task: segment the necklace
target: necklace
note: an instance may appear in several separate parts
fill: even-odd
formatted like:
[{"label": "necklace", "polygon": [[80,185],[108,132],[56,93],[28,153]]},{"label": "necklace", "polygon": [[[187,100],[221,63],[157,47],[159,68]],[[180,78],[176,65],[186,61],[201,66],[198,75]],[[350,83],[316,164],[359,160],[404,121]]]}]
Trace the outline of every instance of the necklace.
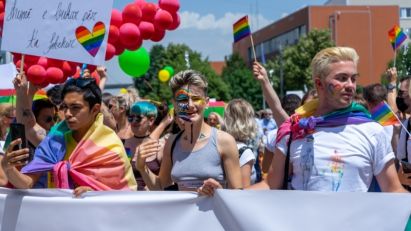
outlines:
[{"label": "necklace", "polygon": [[[196,139],[199,140],[206,138],[206,135],[204,133],[200,133],[199,137]],[[188,140],[190,139],[186,136],[184,136],[184,140]]]},{"label": "necklace", "polygon": [[149,135],[142,136],[138,136],[134,135],[135,138],[139,139],[143,139],[149,137]]}]

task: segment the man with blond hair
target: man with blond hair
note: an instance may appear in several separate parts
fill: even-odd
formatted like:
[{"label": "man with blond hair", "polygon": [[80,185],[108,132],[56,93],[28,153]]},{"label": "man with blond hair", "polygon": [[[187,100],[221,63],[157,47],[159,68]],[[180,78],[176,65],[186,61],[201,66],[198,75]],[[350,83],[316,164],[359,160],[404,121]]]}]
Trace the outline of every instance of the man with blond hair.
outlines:
[{"label": "man with blond hair", "polygon": [[[318,93],[318,99],[306,104],[300,108],[285,122],[281,126],[277,136],[274,155],[269,174],[266,180],[249,188],[258,189],[273,189],[290,188],[298,190],[321,191],[367,191],[373,177],[375,176],[382,190],[386,192],[406,192],[399,182],[394,163],[395,156],[382,126],[372,120],[367,110],[352,101],[356,91],[356,83],[359,76],[357,69],[359,57],[354,49],[346,47],[331,47],[320,51],[313,59],[311,64],[313,81]],[[265,74],[265,70],[257,63],[254,67],[254,75],[258,77]],[[291,173],[291,184],[288,186],[288,175],[284,172]]]}]

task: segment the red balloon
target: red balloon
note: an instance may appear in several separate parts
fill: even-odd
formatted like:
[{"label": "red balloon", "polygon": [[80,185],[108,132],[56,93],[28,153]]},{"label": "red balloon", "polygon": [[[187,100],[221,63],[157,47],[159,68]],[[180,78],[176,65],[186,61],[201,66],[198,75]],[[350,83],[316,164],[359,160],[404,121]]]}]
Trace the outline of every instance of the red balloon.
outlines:
[{"label": "red balloon", "polygon": [[5,8],[5,6],[3,1],[0,1],[0,12],[4,12]]},{"label": "red balloon", "polygon": [[124,23],[120,28],[120,41],[125,48],[127,49],[133,47],[134,47],[142,40],[141,37],[139,29],[135,24],[131,23]]},{"label": "red balloon", "polygon": [[4,18],[4,12],[3,12],[1,13],[0,14],[0,35],[1,37],[3,32]]},{"label": "red balloon", "polygon": [[86,70],[87,68],[90,72],[91,73],[95,71],[97,67],[98,66],[92,65],[87,65]]},{"label": "red balloon", "polygon": [[178,13],[173,13],[172,15],[173,19],[173,23],[166,29],[170,30],[174,30],[178,28],[180,24],[181,20],[180,22],[180,17]]},{"label": "red balloon", "polygon": [[106,61],[112,59],[114,56],[116,52],[116,50],[115,46],[109,43],[107,43],[106,53],[105,55],[105,59]]},{"label": "red balloon", "polygon": [[[16,67],[19,71],[21,67],[21,60],[18,60],[15,64]],[[25,62],[23,65],[23,69],[26,73],[27,72],[28,66]]]},{"label": "red balloon", "polygon": [[160,41],[164,38],[165,34],[165,31],[163,30],[157,30],[157,27],[156,30],[152,37],[151,36],[151,40],[154,42],[158,42]]},{"label": "red balloon", "polygon": [[100,77],[98,73],[96,72],[98,71],[95,71],[91,73],[91,77],[95,79],[96,80],[96,84],[99,85],[100,79]]},{"label": "red balloon", "polygon": [[133,3],[136,4],[140,7],[141,10],[143,7],[146,3],[146,1],[144,0],[137,0]]},{"label": "red balloon", "polygon": [[59,68],[55,67],[48,67],[46,71],[46,78],[49,83],[55,84],[62,83],[64,80],[64,75],[63,71]]},{"label": "red balloon", "polygon": [[37,64],[44,67],[45,68],[49,67],[48,66],[48,59],[45,57],[40,57],[38,61],[37,60]]},{"label": "red balloon", "polygon": [[28,64],[33,64],[37,63],[40,57],[38,56],[29,55],[25,55],[25,59],[24,57],[25,62],[30,63]]},{"label": "red balloon", "polygon": [[74,63],[71,63],[67,61],[64,61],[62,66],[62,70],[64,74],[65,78],[67,76],[71,76],[75,74],[76,72],[76,67]]},{"label": "red balloon", "polygon": [[44,88],[48,86],[49,84],[49,83],[45,78],[45,81],[39,84],[35,84],[38,86],[42,88]]},{"label": "red balloon", "polygon": [[173,22],[173,18],[171,14],[167,11],[165,10],[161,10],[161,9],[156,12],[156,14],[154,20],[155,27],[164,30],[168,28]]},{"label": "red balloon", "polygon": [[140,48],[143,42],[144,41],[140,38],[139,40],[136,40],[134,44],[127,47],[125,48],[130,51],[134,51]]},{"label": "red balloon", "polygon": [[135,3],[131,3],[127,5],[126,6],[123,11],[122,15],[123,19],[123,23],[133,23],[136,25],[138,25],[139,24],[141,20],[142,14],[140,7],[136,4]]},{"label": "red balloon", "polygon": [[154,17],[156,13],[158,6],[156,4],[152,3],[147,3],[141,8],[142,10],[142,21],[151,22],[155,21],[154,20]]},{"label": "red balloon", "polygon": [[44,67],[40,65],[32,65],[27,71],[27,80],[36,85],[40,85],[41,84],[45,81],[47,73]]},{"label": "red balloon", "polygon": [[144,21],[142,21],[141,23],[140,21],[139,27],[138,25],[141,35],[142,39],[146,40],[151,38],[153,35],[155,31],[154,25],[152,23]]},{"label": "red balloon", "polygon": [[125,48],[124,47],[121,43],[116,43],[118,44],[114,44],[115,48],[115,55],[120,55],[124,52]]},{"label": "red balloon", "polygon": [[170,12],[177,12],[179,10],[180,6],[179,1],[177,0],[160,0],[159,3],[159,7],[162,9],[166,10]]},{"label": "red balloon", "polygon": [[76,68],[76,73],[71,77],[75,79],[76,79],[80,77],[81,68],[78,66]]},{"label": "red balloon", "polygon": [[[51,58],[47,58],[47,61],[48,67],[55,67],[61,69],[63,64],[63,61],[61,60],[59,60]],[[52,82],[50,81],[50,83],[54,83]]]},{"label": "red balloon", "polygon": [[113,44],[117,42],[119,38],[120,34],[118,27],[114,26],[115,25],[110,25],[109,33],[108,42]]},{"label": "red balloon", "polygon": [[123,23],[122,13],[119,10],[115,9],[113,9],[111,13],[111,18],[110,25],[113,25],[117,27],[118,29]]}]

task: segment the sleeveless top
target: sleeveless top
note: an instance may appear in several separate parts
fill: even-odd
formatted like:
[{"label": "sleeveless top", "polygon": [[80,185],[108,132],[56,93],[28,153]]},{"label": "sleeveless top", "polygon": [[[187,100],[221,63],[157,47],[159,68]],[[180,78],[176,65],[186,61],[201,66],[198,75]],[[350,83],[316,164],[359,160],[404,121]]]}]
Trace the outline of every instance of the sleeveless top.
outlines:
[{"label": "sleeveless top", "polygon": [[203,181],[209,178],[212,178],[220,182],[220,184],[226,189],[225,175],[224,173],[222,160],[217,148],[217,129],[213,127],[211,133],[211,135],[206,145],[198,150],[190,152],[191,151],[182,151],[181,142],[177,140],[174,150],[171,150],[171,154],[173,166],[171,173],[172,181],[178,184],[179,190],[188,190],[192,191],[203,185]]}]

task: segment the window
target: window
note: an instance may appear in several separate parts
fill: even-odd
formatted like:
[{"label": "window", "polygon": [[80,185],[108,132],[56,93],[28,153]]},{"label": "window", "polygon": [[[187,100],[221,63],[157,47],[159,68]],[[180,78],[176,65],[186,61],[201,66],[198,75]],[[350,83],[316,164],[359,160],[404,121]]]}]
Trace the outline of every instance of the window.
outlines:
[{"label": "window", "polygon": [[404,19],[405,18],[411,18],[411,8],[400,8],[400,18]]}]

